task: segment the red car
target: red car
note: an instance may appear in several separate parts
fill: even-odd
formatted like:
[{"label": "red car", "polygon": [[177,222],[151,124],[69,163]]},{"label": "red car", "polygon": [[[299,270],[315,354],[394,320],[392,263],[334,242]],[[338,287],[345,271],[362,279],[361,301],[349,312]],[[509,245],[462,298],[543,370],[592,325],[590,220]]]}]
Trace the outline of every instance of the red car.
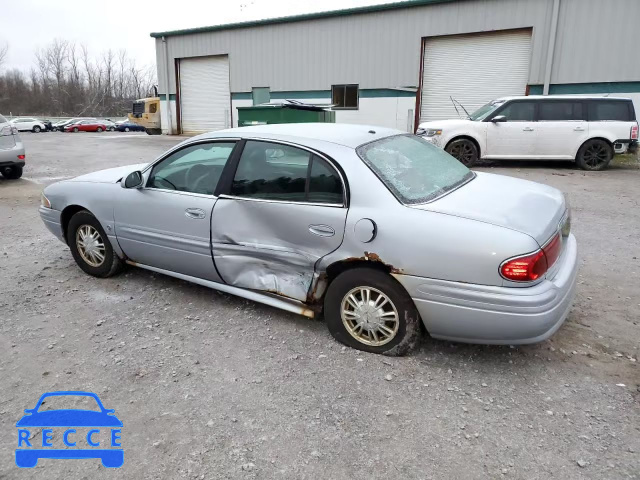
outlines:
[{"label": "red car", "polygon": [[92,132],[101,132],[107,129],[106,125],[96,120],[83,120],[69,125],[64,128],[64,132],[77,132],[81,131]]}]

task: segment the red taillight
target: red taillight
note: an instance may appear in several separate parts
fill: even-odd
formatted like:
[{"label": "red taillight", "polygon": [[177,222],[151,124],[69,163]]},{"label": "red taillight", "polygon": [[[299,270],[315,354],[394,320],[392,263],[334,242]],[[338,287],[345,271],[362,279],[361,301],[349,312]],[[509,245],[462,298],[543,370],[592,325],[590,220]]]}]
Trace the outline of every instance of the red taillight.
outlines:
[{"label": "red taillight", "polygon": [[631,127],[630,138],[633,140],[637,140],[638,138],[638,124],[635,125]]},{"label": "red taillight", "polygon": [[24,160],[25,159],[25,155],[23,154],[19,155],[16,157],[21,160]]},{"label": "red taillight", "polygon": [[562,238],[559,232],[541,249],[531,254],[513,258],[506,261],[500,266],[500,272],[503,277],[509,280],[524,282],[533,281],[538,279],[545,274],[550,267],[556,262],[560,255],[562,247]]}]

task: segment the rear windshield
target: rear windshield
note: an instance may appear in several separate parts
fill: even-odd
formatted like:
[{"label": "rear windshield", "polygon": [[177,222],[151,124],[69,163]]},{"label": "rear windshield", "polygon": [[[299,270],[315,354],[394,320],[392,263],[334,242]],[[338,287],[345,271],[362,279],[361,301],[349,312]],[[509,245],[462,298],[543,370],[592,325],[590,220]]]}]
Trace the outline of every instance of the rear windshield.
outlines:
[{"label": "rear windshield", "polygon": [[357,149],[357,153],[363,160],[402,203],[409,204],[425,203],[452,190],[474,178],[475,174],[457,160],[439,148],[434,146],[420,137],[412,135],[400,135],[382,139],[362,146]]},{"label": "rear windshield", "polygon": [[6,123],[7,121],[1,114],[0,117],[0,123]]}]

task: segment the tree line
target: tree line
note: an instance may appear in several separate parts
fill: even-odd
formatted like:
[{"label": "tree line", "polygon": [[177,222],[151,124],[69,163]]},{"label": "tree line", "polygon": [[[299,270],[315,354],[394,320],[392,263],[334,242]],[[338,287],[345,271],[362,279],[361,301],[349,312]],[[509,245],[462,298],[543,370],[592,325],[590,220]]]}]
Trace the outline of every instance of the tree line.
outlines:
[{"label": "tree line", "polygon": [[155,67],[140,67],[130,58],[125,50],[114,51],[110,49],[104,52],[98,57],[91,56],[86,46],[55,38],[49,45],[35,51],[35,63],[28,72],[18,69],[3,69],[10,45],[0,45],[0,114],[7,115],[52,116],[124,116],[131,111],[132,100],[149,96],[155,83]]}]

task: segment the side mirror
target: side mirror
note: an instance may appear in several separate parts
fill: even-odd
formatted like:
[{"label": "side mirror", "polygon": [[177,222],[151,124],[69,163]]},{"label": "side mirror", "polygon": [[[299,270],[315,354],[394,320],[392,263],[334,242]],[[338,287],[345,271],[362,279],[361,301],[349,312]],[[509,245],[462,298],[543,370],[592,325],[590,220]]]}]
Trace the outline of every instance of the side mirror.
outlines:
[{"label": "side mirror", "polygon": [[122,188],[128,188],[126,189],[137,188],[142,188],[143,178],[141,171],[134,171],[125,177],[121,183]]},{"label": "side mirror", "polygon": [[496,123],[500,123],[507,122],[507,120],[506,116],[502,115],[500,115],[493,117],[491,120],[491,122]]}]

